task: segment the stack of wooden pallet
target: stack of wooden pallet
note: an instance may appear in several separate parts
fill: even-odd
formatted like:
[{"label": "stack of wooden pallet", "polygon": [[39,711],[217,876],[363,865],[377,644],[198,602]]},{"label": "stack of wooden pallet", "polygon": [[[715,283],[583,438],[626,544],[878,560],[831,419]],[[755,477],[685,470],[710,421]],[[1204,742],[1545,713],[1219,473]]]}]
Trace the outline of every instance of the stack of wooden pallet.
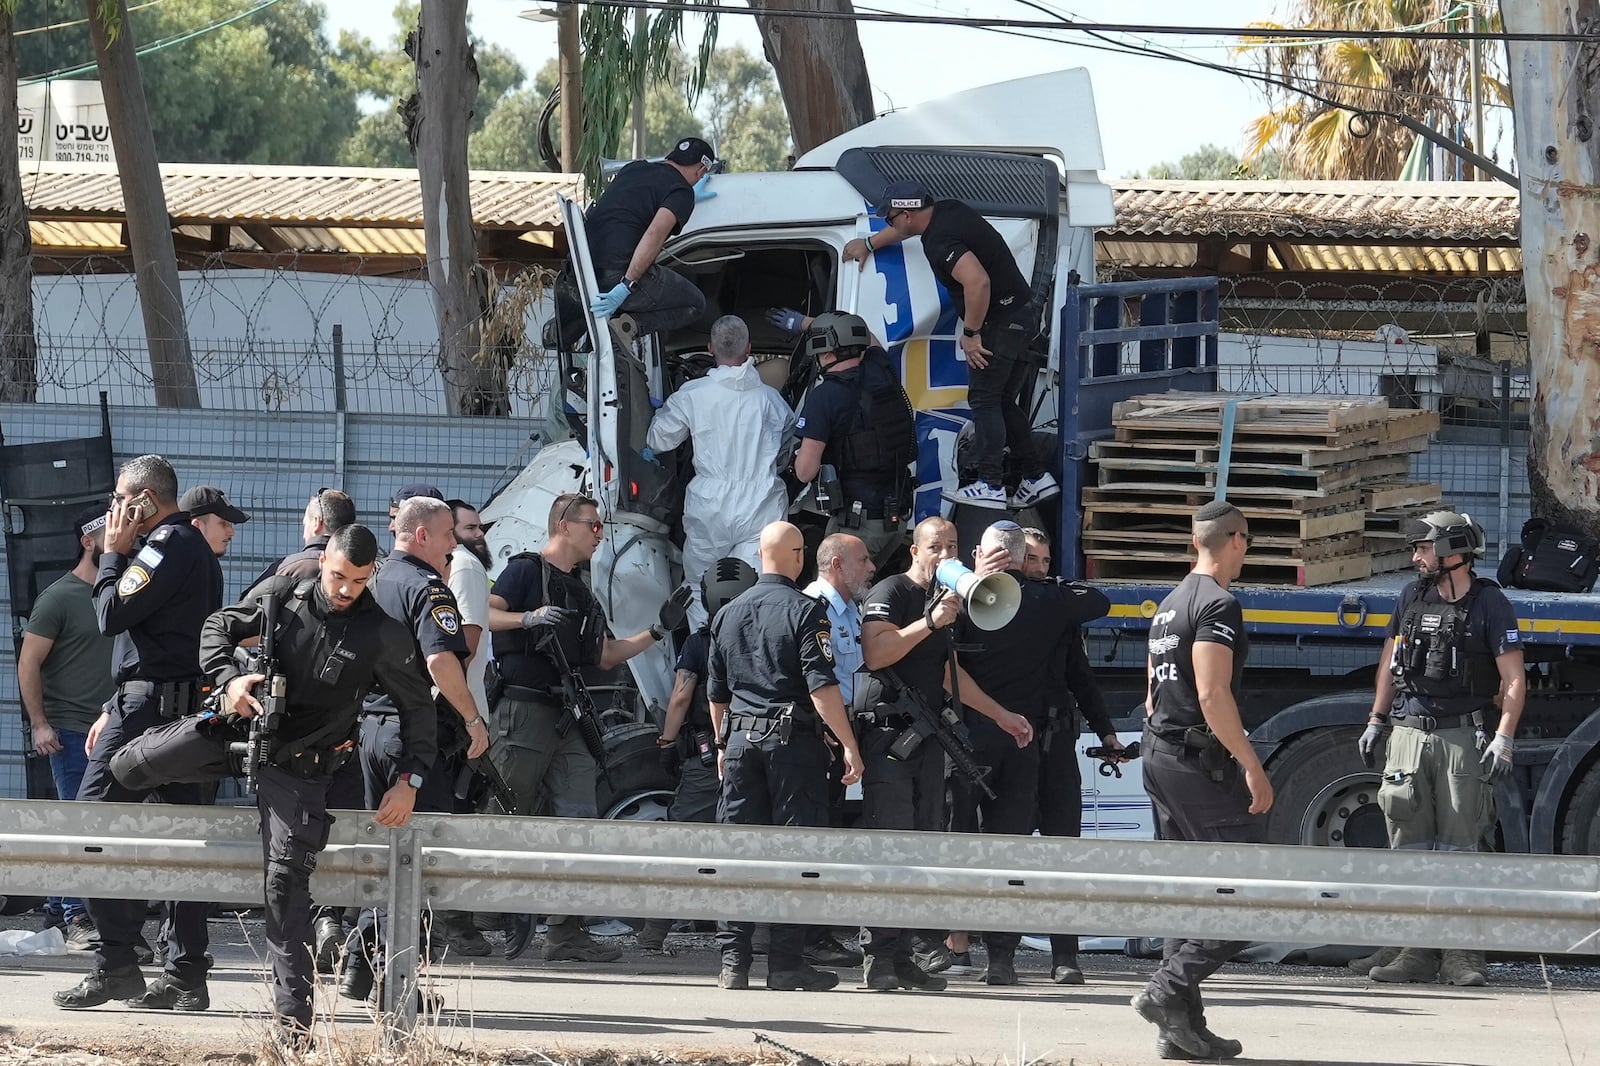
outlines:
[{"label": "stack of wooden pallet", "polygon": [[1099,485],[1083,490],[1084,550],[1091,579],[1171,580],[1184,574],[1192,563],[1189,523],[1195,508],[1218,496],[1218,488],[1247,515],[1254,540],[1241,579],[1247,582],[1312,586],[1366,578],[1374,572],[1374,545],[1384,567],[1394,563],[1394,513],[1438,499],[1439,488],[1409,483],[1410,454],[1426,450],[1428,435],[1439,427],[1438,414],[1419,410],[1392,410],[1382,398],[1303,396],[1244,397],[1215,394],[1172,393],[1135,397],[1113,408],[1114,439],[1095,443],[1090,456],[1098,470]]},{"label": "stack of wooden pallet", "polygon": [[1441,486],[1435,483],[1394,482],[1374,484],[1363,489],[1363,500],[1366,511],[1365,539],[1366,549],[1372,557],[1372,572],[1376,574],[1406,570],[1412,567],[1412,547],[1405,539],[1409,524],[1426,514],[1441,509]]}]

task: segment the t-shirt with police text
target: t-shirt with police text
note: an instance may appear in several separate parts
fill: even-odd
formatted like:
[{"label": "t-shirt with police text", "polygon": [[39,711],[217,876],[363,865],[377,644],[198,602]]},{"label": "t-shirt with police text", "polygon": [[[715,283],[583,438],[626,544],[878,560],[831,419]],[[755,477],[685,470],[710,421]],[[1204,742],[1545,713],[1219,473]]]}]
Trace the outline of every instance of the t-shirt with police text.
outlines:
[{"label": "t-shirt with police text", "polygon": [[1185,729],[1205,723],[1198,695],[1193,663],[1194,645],[1213,642],[1233,651],[1233,672],[1230,685],[1237,702],[1249,644],[1238,600],[1209,575],[1192,571],[1161,603],[1151,622],[1148,645],[1152,707],[1149,722],[1153,733],[1179,743]]}]

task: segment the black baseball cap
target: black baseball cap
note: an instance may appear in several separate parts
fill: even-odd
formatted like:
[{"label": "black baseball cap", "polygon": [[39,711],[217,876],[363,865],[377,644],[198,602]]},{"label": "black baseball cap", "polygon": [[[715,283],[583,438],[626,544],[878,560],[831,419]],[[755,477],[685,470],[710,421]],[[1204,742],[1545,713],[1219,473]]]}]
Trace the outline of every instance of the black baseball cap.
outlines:
[{"label": "black baseball cap", "polygon": [[709,167],[716,161],[715,150],[705,141],[697,137],[690,137],[679,140],[666,157],[668,161],[686,166],[703,164]]},{"label": "black baseball cap", "polygon": [[192,517],[215,514],[235,524],[241,524],[250,521],[250,515],[230,503],[222,490],[213,486],[195,486],[186,491],[180,499],[178,506]]},{"label": "black baseball cap", "polygon": [[413,483],[401,487],[391,498],[390,507],[398,507],[400,503],[407,499],[415,497],[427,497],[443,501],[445,498],[442,492],[437,486],[427,483]]},{"label": "black baseball cap", "polygon": [[915,179],[908,179],[890,183],[884,190],[877,209],[878,216],[886,218],[893,210],[914,210],[933,206],[934,197],[925,184]]},{"label": "black baseball cap", "polygon": [[79,537],[91,534],[104,527],[108,517],[106,508],[102,505],[95,504],[85,508],[76,516],[74,526]]}]

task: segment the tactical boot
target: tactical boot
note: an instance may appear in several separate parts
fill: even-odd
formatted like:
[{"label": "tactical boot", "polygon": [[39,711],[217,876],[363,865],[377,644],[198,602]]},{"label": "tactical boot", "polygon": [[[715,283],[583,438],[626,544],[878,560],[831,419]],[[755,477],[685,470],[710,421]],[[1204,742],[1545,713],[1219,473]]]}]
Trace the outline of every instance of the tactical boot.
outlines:
[{"label": "tactical boot", "polygon": [[852,966],[864,964],[863,953],[845,946],[830,932],[825,932],[804,947],[805,963],[814,966]]},{"label": "tactical boot", "polygon": [[317,973],[326,975],[336,972],[339,953],[345,939],[344,933],[338,917],[330,913],[323,913],[318,916],[314,924],[315,968]]},{"label": "tactical boot", "polygon": [[1161,1001],[1147,988],[1132,998],[1131,1005],[1142,1018],[1158,1027],[1158,1052],[1163,1058],[1172,1057],[1162,1049],[1164,1045],[1194,1057],[1208,1057],[1211,1052],[1210,1046],[1194,1029],[1189,1016],[1188,1005],[1179,1001]]},{"label": "tactical boot", "polygon": [[479,930],[470,927],[449,938],[449,953],[463,957],[488,957],[492,952],[492,947]]},{"label": "tactical boot", "polygon": [[1084,975],[1080,967],[1076,955],[1068,956],[1064,955],[1052,961],[1051,980],[1055,983],[1065,985],[1081,985],[1085,983]]},{"label": "tactical boot", "polygon": [[559,925],[549,925],[543,951],[544,961],[572,961],[596,963],[606,963],[618,961],[622,954],[619,948],[596,941],[575,920]]},{"label": "tactical boot", "polygon": [[339,993],[344,998],[363,1002],[370,996],[375,980],[373,969],[365,956],[359,953],[346,955],[344,969],[339,982]]},{"label": "tactical boot", "polygon": [[1014,958],[1013,954],[990,952],[988,967],[980,977],[980,981],[986,984],[1000,986],[1019,984],[1014,967]]},{"label": "tactical boot", "polygon": [[98,1006],[115,999],[122,1000],[142,994],[146,988],[144,978],[136,965],[108,970],[97,969],[89,974],[76,986],[68,990],[54,993],[52,997],[57,1006],[68,1009],[82,1009]]},{"label": "tactical boot", "polygon": [[1442,959],[1439,972],[1441,981],[1448,985],[1478,987],[1486,985],[1486,964],[1483,952],[1471,951],[1447,950],[1442,953]]},{"label": "tactical boot", "polygon": [[894,963],[894,973],[901,987],[922,991],[943,991],[947,986],[947,980],[943,977],[927,973],[910,958],[895,958]]},{"label": "tactical boot", "polygon": [[504,956],[507,960],[513,960],[521,956],[526,950],[532,939],[534,931],[534,922],[530,915],[513,915],[510,919],[505,937]]},{"label": "tactical boot", "polygon": [[653,954],[667,954],[666,938],[675,923],[668,919],[651,918],[646,920],[637,935],[637,944],[642,951]]},{"label": "tactical boot", "polygon": [[1372,969],[1376,967],[1388,966],[1393,963],[1400,953],[1401,949],[1397,947],[1384,947],[1371,954],[1351,961],[1346,965],[1350,970],[1363,975],[1370,975]]},{"label": "tactical boot", "polygon": [[799,991],[825,991],[833,989],[838,983],[838,976],[834,973],[802,965],[800,969],[775,973],[769,972],[765,982],[768,990]]},{"label": "tactical boot", "polygon": [[1423,983],[1435,981],[1439,973],[1440,963],[1440,952],[1435,949],[1404,948],[1390,965],[1373,968],[1369,975],[1372,980],[1384,983]]},{"label": "tactical boot", "polygon": [[890,957],[869,955],[865,961],[863,984],[871,991],[891,991],[899,988],[901,983],[896,973],[894,962]]},{"label": "tactical boot", "polygon": [[127,1006],[140,1009],[198,1012],[209,1009],[210,1003],[206,981],[202,978],[189,982],[180,982],[169,974],[164,973],[154,980],[143,993],[124,1001]]},{"label": "tactical boot", "polygon": [[1214,1033],[1202,1023],[1194,1026],[1196,1032],[1210,1047],[1210,1057],[1217,1059],[1230,1059],[1235,1058],[1242,1054],[1243,1047],[1242,1042],[1235,1039],[1223,1038]]},{"label": "tactical boot", "polygon": [[725,990],[745,990],[749,988],[748,966],[740,966],[730,965],[725,963],[721,969],[718,980],[719,987]]}]

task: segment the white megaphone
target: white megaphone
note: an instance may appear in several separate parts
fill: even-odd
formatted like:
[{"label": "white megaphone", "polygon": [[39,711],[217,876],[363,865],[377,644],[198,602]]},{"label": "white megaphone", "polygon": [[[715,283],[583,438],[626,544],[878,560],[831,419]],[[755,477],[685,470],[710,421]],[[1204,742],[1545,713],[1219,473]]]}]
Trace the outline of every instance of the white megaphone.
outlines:
[{"label": "white megaphone", "polygon": [[959,561],[951,559],[940,564],[935,572],[938,584],[954,592],[966,605],[969,617],[978,628],[988,631],[1000,629],[1014,618],[1020,606],[1021,590],[1017,579],[1006,573],[997,573],[981,578]]}]

